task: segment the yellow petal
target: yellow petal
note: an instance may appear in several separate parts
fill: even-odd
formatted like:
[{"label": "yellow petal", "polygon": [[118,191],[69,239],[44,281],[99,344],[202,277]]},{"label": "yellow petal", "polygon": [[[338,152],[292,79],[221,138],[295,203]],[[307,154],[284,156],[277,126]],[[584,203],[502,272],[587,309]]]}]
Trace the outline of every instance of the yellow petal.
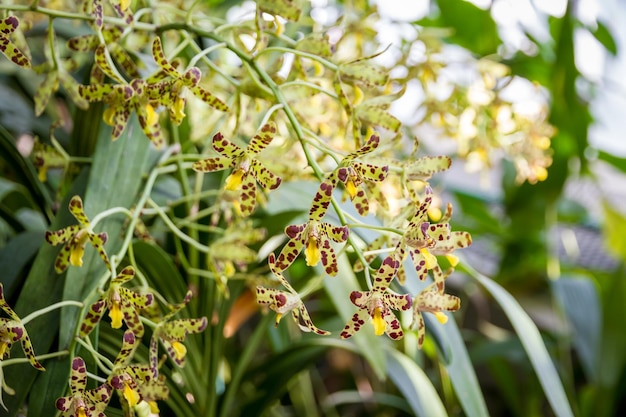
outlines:
[{"label": "yellow petal", "polygon": [[114,124],[115,108],[114,108],[110,106],[104,111],[103,115],[103,119],[105,123],[111,126],[115,125]]},{"label": "yellow petal", "polygon": [[275,326],[278,326],[279,323],[282,318],[283,314],[281,313],[277,313],[276,316],[275,322]]},{"label": "yellow petal", "polygon": [[87,417],[86,410],[85,412],[85,407],[79,407],[76,414],[77,417]]},{"label": "yellow petal", "polygon": [[173,112],[175,116],[178,120],[182,120],[185,116],[185,101],[182,97],[178,97],[175,101],[172,107]]},{"label": "yellow petal", "polygon": [[120,9],[123,11],[127,10],[130,5],[130,0],[120,0]]},{"label": "yellow petal", "polygon": [[228,278],[232,277],[235,274],[236,270],[232,262],[230,261],[226,261],[228,262],[225,262],[223,270],[223,275]]},{"label": "yellow petal", "polygon": [[42,167],[38,169],[38,178],[41,182],[45,182],[47,178],[47,172],[48,168],[44,166],[42,166]]},{"label": "yellow petal", "polygon": [[238,190],[241,186],[243,180],[244,172],[242,169],[236,169],[227,177],[225,186],[225,190],[233,191]]},{"label": "yellow petal", "polygon": [[436,312],[434,314],[437,319],[441,324],[445,324],[448,320],[448,316],[444,313],[440,311]]},{"label": "yellow petal", "polygon": [[175,341],[172,343],[172,347],[174,350],[175,356],[177,360],[181,360],[185,357],[187,350],[185,346],[182,343]]},{"label": "yellow petal", "polygon": [[354,96],[353,105],[356,106],[362,102],[364,97],[364,95],[363,91],[359,88],[355,86],[354,89]]},{"label": "yellow petal", "polygon": [[317,239],[311,236],[308,240],[307,246],[305,252],[306,266],[314,266],[318,264],[321,258],[321,254],[318,246]]},{"label": "yellow petal", "polygon": [[419,250],[424,257],[426,262],[426,269],[430,270],[434,268],[437,264],[437,260],[435,256],[430,253],[426,248],[423,248]]},{"label": "yellow petal", "polygon": [[386,323],[383,318],[382,315],[382,310],[380,307],[376,307],[374,311],[374,315],[372,319],[372,323],[374,327],[375,335],[380,336],[384,334],[386,327]]},{"label": "yellow petal", "polygon": [[148,103],[148,104],[145,105],[146,117],[146,122],[148,126],[152,126],[157,123],[158,119],[158,115],[152,105]]},{"label": "yellow petal", "polygon": [[148,404],[149,404],[151,413],[154,414],[158,415],[160,411],[156,402],[157,401],[149,401]]},{"label": "yellow petal", "polygon": [[355,199],[354,198],[356,195],[358,190],[357,187],[351,179],[349,179],[346,184],[346,189],[351,199]]},{"label": "yellow petal", "polygon": [[70,264],[74,266],[79,266],[79,267],[83,265],[83,262],[84,246],[80,244],[75,244],[71,246],[70,255]]},{"label": "yellow petal", "polygon": [[8,344],[5,342],[0,342],[0,361],[3,358],[7,348]]},{"label": "yellow petal", "polygon": [[122,318],[123,316],[122,312],[120,308],[119,301],[115,301],[109,310],[109,316],[111,319],[111,327],[115,329],[121,328],[122,326]]},{"label": "yellow petal", "polygon": [[450,255],[446,255],[446,257],[450,263],[452,267],[454,267],[459,263],[459,259],[457,256],[449,254]]},{"label": "yellow petal", "polygon": [[129,404],[130,407],[133,407],[139,403],[140,397],[138,393],[136,391],[132,389],[128,383],[125,383],[124,386],[123,395]]}]

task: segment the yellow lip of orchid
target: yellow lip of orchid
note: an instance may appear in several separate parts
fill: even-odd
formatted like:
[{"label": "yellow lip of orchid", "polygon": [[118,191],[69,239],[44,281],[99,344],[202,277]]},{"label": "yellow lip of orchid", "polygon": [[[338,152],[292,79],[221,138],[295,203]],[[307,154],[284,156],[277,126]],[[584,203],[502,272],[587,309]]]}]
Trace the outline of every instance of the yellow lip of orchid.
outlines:
[{"label": "yellow lip of orchid", "polygon": [[172,342],[172,347],[174,351],[176,359],[180,361],[181,360],[185,357],[187,350],[185,346],[181,343],[177,341]]},{"label": "yellow lip of orchid", "polygon": [[79,267],[83,265],[83,259],[84,251],[85,249],[83,245],[77,244],[79,245],[73,245],[70,252],[70,261],[71,265]]},{"label": "yellow lip of orchid", "polygon": [[120,0],[120,9],[123,11],[127,10],[129,8],[130,4],[130,0]]},{"label": "yellow lip of orchid", "polygon": [[234,170],[226,179],[225,190],[234,191],[240,188],[243,181],[244,174],[243,170],[239,168]]},{"label": "yellow lip of orchid", "polygon": [[438,321],[442,324],[443,324],[447,323],[448,319],[448,316],[444,313],[440,311],[436,311],[438,312],[434,312],[434,314]]},{"label": "yellow lip of orchid", "polygon": [[314,266],[318,264],[321,258],[321,254],[318,246],[318,242],[316,238],[312,237],[308,238],[307,246],[305,252],[306,266]]},{"label": "yellow lip of orchid", "polygon": [[429,252],[427,248],[423,248],[419,250],[424,257],[426,262],[425,266],[426,268],[427,269],[432,269],[437,265],[437,261],[436,257]]},{"label": "yellow lip of orchid", "polygon": [[84,406],[81,406],[77,408],[76,416],[79,417],[87,417],[86,411]]},{"label": "yellow lip of orchid", "polygon": [[358,191],[357,187],[354,182],[350,178],[346,183],[346,189],[351,199],[354,199]]},{"label": "yellow lip of orchid", "polygon": [[112,127],[115,123],[115,119],[114,121],[116,111],[115,108],[110,106],[104,111],[103,115],[103,119],[106,124]]},{"label": "yellow lip of orchid", "polygon": [[3,358],[5,353],[8,346],[8,343],[3,341],[1,342],[0,343],[0,361]]},{"label": "yellow lip of orchid", "polygon": [[158,115],[154,108],[151,104],[150,105],[149,103],[145,105],[146,117],[146,123],[148,126],[152,126],[156,124],[158,120]]},{"label": "yellow lip of orchid", "polygon": [[111,319],[111,327],[115,329],[121,328],[122,326],[122,322],[123,314],[120,308],[120,304],[119,301],[114,301],[112,304],[111,308],[109,310],[109,316]]},{"label": "yellow lip of orchid", "polygon": [[372,323],[374,327],[374,331],[377,336],[382,336],[385,332],[386,327],[386,323],[382,316],[382,310],[379,306],[374,309],[374,314],[372,318]]},{"label": "yellow lip of orchid", "polygon": [[130,407],[133,407],[139,403],[140,397],[138,393],[130,387],[130,384],[126,383],[124,384],[123,395],[125,399],[126,399],[129,404]]},{"label": "yellow lip of orchid", "polygon": [[172,108],[175,115],[179,120],[182,120],[185,116],[185,101],[182,97],[177,97],[175,101]]}]

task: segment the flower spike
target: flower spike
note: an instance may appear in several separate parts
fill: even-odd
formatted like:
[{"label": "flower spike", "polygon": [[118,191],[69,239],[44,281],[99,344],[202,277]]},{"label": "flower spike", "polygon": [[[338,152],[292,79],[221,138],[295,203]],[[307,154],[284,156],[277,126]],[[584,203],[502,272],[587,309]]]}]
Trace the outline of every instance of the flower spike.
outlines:
[{"label": "flower spike", "polygon": [[38,362],[35,356],[31,341],[26,330],[19,317],[12,309],[4,298],[3,286],[0,282],[0,307],[11,319],[0,318],[0,361],[8,354],[13,343],[20,341],[25,355],[34,368],[40,370],[45,370],[43,366]]},{"label": "flower spike", "polygon": [[403,333],[399,321],[391,310],[409,310],[413,302],[409,294],[400,295],[390,291],[389,286],[399,268],[400,262],[393,254],[384,259],[375,276],[372,291],[353,291],[350,296],[350,300],[359,309],[345,326],[340,335],[342,339],[350,338],[355,333],[360,330],[369,316],[372,320],[375,334],[381,336],[384,332],[393,340],[402,339]]},{"label": "flower spike", "polygon": [[221,133],[214,135],[212,143],[213,147],[221,156],[210,158],[195,162],[192,167],[197,172],[214,172],[229,168],[233,168],[232,172],[226,180],[225,190],[238,191],[239,195],[238,203],[242,216],[249,216],[253,212],[256,205],[256,187],[255,180],[265,188],[272,190],[278,188],[281,182],[281,178],[276,176],[268,170],[256,159],[256,155],[268,146],[277,130],[276,126],[272,121],[262,127],[252,139],[245,150],[225,139]]},{"label": "flower spike", "polygon": [[62,412],[62,416],[67,417],[105,417],[104,411],[110,399],[111,393],[111,387],[105,383],[94,389],[90,390],[86,390],[87,378],[87,372],[84,360],[80,357],[75,357],[72,362],[71,377],[70,382],[71,395],[58,398],[56,402],[56,408]]},{"label": "flower spike", "polygon": [[77,195],[70,200],[69,207],[71,213],[79,223],[56,231],[46,231],[45,238],[48,243],[54,245],[65,244],[55,261],[55,270],[58,274],[64,272],[71,263],[74,266],[82,266],[85,246],[88,240],[93,245],[109,269],[110,263],[107,255],[104,249],[104,245],[107,239],[107,234],[103,232],[99,234],[95,234],[91,229],[89,220],[84,212],[82,199]]},{"label": "flower spike", "polygon": [[285,291],[257,286],[257,302],[260,304],[267,304],[271,310],[277,313],[275,324],[277,326],[284,314],[291,311],[294,320],[301,330],[307,332],[313,332],[319,335],[329,335],[330,332],[317,328],[313,323],[305,306],[298,294],[285,278],[277,267],[274,253],[270,254],[268,260],[271,270],[281,283],[288,290]]},{"label": "flower spike", "polygon": [[140,295],[120,285],[134,278],[135,272],[133,266],[128,266],[122,270],[118,276],[111,281],[108,291],[99,298],[96,302],[92,304],[81,326],[80,333],[81,337],[87,336],[93,329],[100,320],[105,310],[108,309],[112,328],[122,328],[122,319],[131,331],[138,337],[143,336],[144,328],[139,318],[138,311],[150,306],[153,301],[153,294],[148,294]]}]

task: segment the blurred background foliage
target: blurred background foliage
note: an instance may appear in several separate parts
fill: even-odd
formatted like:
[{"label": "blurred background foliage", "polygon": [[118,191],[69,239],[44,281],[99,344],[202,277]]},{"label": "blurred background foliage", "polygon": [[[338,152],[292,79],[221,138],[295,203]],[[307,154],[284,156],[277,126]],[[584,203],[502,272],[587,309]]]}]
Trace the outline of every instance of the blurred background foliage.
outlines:
[{"label": "blurred background foliage", "polygon": [[[338,147],[362,127],[375,123],[403,145],[405,156],[446,154],[453,159],[452,170],[433,178],[441,209],[448,200],[454,205],[453,229],[470,231],[474,244],[461,252],[462,261],[447,282],[447,290],[461,298],[461,308],[445,326],[426,316],[427,340],[420,351],[413,331],[398,343],[364,334],[349,342],[302,333],[286,319],[274,328],[272,314],[260,314],[247,282],[267,279],[266,255],[281,245],[284,226],[300,222],[318,185],[302,178],[302,155],[287,153],[298,165],[284,167],[285,153],[268,156],[268,164],[285,182],[248,221],[265,234],[227,226],[233,214],[228,196],[219,193],[220,174],[208,177],[200,190],[189,170],[156,171],[164,158],[145,139],[110,142],[110,127],[101,123],[103,109],[99,102],[81,110],[64,87],[55,93],[40,116],[35,115],[35,96],[43,76],[0,59],[0,272],[6,298],[20,317],[63,299],[84,299],[94,288],[76,268],[59,277],[52,268],[58,250],[43,243],[44,231],[60,229],[73,221],[65,208],[72,195],[83,195],[90,216],[116,206],[131,208],[146,189],[155,205],[144,221],[152,240],[135,239],[124,255],[156,291],[172,303],[180,302],[189,286],[196,295],[181,317],[209,317],[207,330],[186,340],[188,363],[181,370],[165,362],[161,370],[168,378],[170,397],[160,405],[161,415],[374,416],[496,416],[622,416],[626,408],[626,302],[625,264],[626,258],[625,157],[590,145],[591,101],[608,84],[586,78],[577,65],[576,35],[582,31],[594,37],[610,57],[622,55],[608,21],[588,22],[579,1],[564,2],[561,12],[547,13],[535,2],[527,2],[537,26],[516,25],[518,40],[511,42],[510,27],[493,17],[504,0],[476,4],[462,0],[423,1],[426,13],[415,21],[393,19],[365,1],[297,1],[303,12],[298,22],[281,22],[284,32],[268,41],[266,47],[293,48],[345,63],[368,56],[391,77],[389,91],[356,84],[344,68],[345,95],[365,97],[352,122],[344,115],[341,101],[309,95],[305,85],[285,90],[286,98],[310,129]],[[200,63],[219,96],[238,114],[225,124],[214,111],[190,102],[189,115],[179,127],[163,120],[165,134],[181,153],[200,154],[208,137],[219,128],[248,138],[258,128],[255,116],[273,94],[250,68],[215,51]],[[70,359],[63,357],[44,361],[47,371],[41,374],[23,363],[4,367],[4,378],[16,394],[4,395],[5,415],[53,415],[55,398],[66,394]],[[341,254],[339,276],[322,281],[320,274],[298,259],[289,271],[295,287],[321,291],[306,302],[317,325],[336,331],[354,311],[348,297],[361,278],[350,266],[358,258]],[[145,10],[136,23],[160,21],[162,25],[186,23],[184,10],[201,9],[208,21],[230,22],[240,28],[224,37],[238,45],[255,32],[253,21],[238,17],[255,8],[254,2],[208,0],[148,2],[132,1],[133,10]],[[27,327],[37,354],[67,349],[76,325],[78,310],[67,308],[30,323]],[[45,62],[48,19],[25,2],[13,1],[0,7],[21,16],[33,63]],[[84,24],[60,17],[54,20],[59,59],[73,59],[71,77],[87,85],[92,57],[66,49],[65,40],[91,32]],[[71,157],[48,170],[46,183],[41,181],[35,139],[65,150]],[[109,234],[108,253],[115,253],[123,245],[124,218],[112,216],[101,223]],[[120,332],[101,325],[96,341],[102,353],[113,359],[119,349]],[[333,92],[332,79],[321,77],[312,61],[291,57],[306,79]],[[211,249],[209,257],[170,230],[157,208],[166,207],[180,229]],[[300,39],[311,32],[327,34],[334,50],[310,50],[312,44],[289,44],[285,39]],[[187,35],[203,49],[215,45],[209,33],[163,32],[173,46]],[[144,31],[124,39],[137,61],[146,63]],[[278,80],[283,58],[269,54],[258,61]],[[98,277],[105,272],[96,255],[86,251],[83,269]],[[47,10],[76,10],[74,3],[57,0],[32,3]],[[177,52],[187,60],[199,53],[188,40]],[[220,77],[220,65],[234,67],[231,86]],[[123,415],[115,400],[107,410],[109,416]],[[142,136],[138,123],[131,122],[128,135]],[[147,360],[147,346],[141,346],[136,357]],[[389,222],[380,214],[374,222]],[[364,231],[358,238],[373,239]]]}]

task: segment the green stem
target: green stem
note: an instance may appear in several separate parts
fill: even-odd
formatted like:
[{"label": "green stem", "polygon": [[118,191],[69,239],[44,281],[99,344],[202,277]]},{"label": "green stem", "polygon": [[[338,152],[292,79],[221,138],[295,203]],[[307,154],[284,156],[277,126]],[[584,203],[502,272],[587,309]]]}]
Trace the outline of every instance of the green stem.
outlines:
[{"label": "green stem", "polygon": [[239,358],[230,383],[227,388],[221,408],[220,417],[225,417],[231,415],[231,410],[237,394],[239,392],[240,386],[244,373],[251,361],[254,357],[264,336],[267,331],[267,327],[273,318],[271,314],[266,314],[257,325],[257,326],[249,340],[247,342],[244,350]]},{"label": "green stem", "polygon": [[83,304],[82,302],[69,300],[58,302],[41,309],[33,312],[27,316],[20,320],[24,326],[33,319],[37,317],[47,313],[53,310],[67,306],[76,306],[82,308]]},{"label": "green stem", "polygon": [[157,204],[153,200],[148,200],[148,205],[152,207],[157,213],[161,218],[169,229],[178,237],[182,240],[190,244],[191,246],[204,253],[209,253],[211,249],[207,246],[200,243],[192,238],[181,231]]},{"label": "green stem", "polygon": [[[35,356],[38,361],[41,362],[47,359],[58,357],[65,356],[69,354],[69,350],[63,350],[58,352],[48,353],[44,354]],[[0,366],[2,368],[12,365],[17,364],[25,363],[29,363],[30,359],[26,358],[15,358],[13,359],[6,359],[1,361]]]}]

